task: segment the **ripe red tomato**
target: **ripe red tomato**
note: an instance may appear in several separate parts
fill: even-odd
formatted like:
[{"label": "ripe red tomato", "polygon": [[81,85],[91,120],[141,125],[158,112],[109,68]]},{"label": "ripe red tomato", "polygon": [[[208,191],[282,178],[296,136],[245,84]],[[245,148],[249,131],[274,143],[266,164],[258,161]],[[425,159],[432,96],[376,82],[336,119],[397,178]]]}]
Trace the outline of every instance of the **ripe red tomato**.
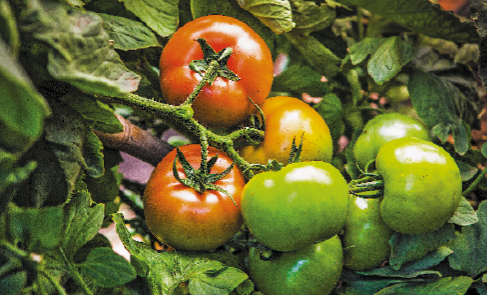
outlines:
[{"label": "ripe red tomato", "polygon": [[[184,185],[175,178],[173,172],[173,163],[177,153],[173,150],[160,162],[153,172],[147,184],[144,196],[144,209],[146,221],[153,234],[162,242],[176,249],[191,251],[205,251],[212,250],[222,245],[232,238],[240,228],[243,221],[240,210],[240,201],[245,180],[241,171],[235,166],[229,174],[214,183],[225,190],[232,196],[238,207],[233,202],[230,197],[223,193],[213,190],[208,190],[203,193],[198,193],[194,189]],[[181,151],[189,163],[196,169],[200,168],[201,156],[201,145],[193,144],[180,147]],[[232,164],[232,160],[224,153],[210,146],[208,153],[208,159],[218,154],[219,158],[211,170],[210,173],[221,173]],[[182,166],[178,160],[177,169],[180,177],[184,179],[186,175]]]},{"label": "ripe red tomato", "polygon": [[221,77],[216,78],[212,85],[206,85],[201,91],[193,104],[194,118],[202,124],[208,127],[226,128],[235,126],[246,120],[256,109],[249,99],[259,105],[264,102],[270,91],[273,78],[273,65],[271,53],[263,39],[248,26],[239,20],[230,17],[215,15],[211,15],[199,18],[186,24],[175,33],[163,49],[160,61],[161,88],[164,97],[169,104],[178,105],[182,104],[202,78],[200,74],[190,69],[189,65],[191,61],[203,59],[203,52],[196,38],[203,38],[217,52],[229,47],[233,48],[233,53],[228,60],[227,67],[241,78],[237,82]]}]

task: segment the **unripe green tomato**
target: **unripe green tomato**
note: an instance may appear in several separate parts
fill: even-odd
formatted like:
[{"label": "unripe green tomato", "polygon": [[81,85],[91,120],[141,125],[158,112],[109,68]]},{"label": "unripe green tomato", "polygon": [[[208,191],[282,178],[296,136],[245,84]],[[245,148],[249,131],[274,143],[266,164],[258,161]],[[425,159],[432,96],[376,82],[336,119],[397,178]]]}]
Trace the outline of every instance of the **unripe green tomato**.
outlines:
[{"label": "unripe green tomato", "polygon": [[430,142],[421,139],[409,137],[397,139],[386,143],[380,150],[376,159],[377,172],[384,178],[384,195],[380,207],[381,216],[386,224],[395,231],[406,234],[421,234],[430,232],[439,228],[451,218],[458,207],[462,196],[462,182],[459,169],[452,157],[442,148]]},{"label": "unripe green tomato", "polygon": [[367,164],[375,159],[380,148],[386,143],[394,139],[405,137],[415,137],[429,141],[431,140],[426,126],[421,122],[413,118],[403,114],[397,113],[388,113],[379,115],[367,122],[361,134],[358,138],[353,148],[354,157],[360,168],[365,169]]},{"label": "unripe green tomato", "polygon": [[394,231],[384,223],[380,214],[380,203],[381,199],[367,199],[351,195],[348,214],[344,229],[343,241],[344,251],[344,264],[346,268],[353,270],[364,270],[376,267],[388,259],[391,249],[389,241]]},{"label": "unripe green tomato", "polygon": [[264,172],[254,176],[244,187],[241,203],[241,210],[244,221],[252,234],[259,242],[276,251],[292,251],[330,238],[339,233],[344,226],[347,214],[349,198],[347,183],[339,171],[329,163],[318,161],[313,162],[302,162],[290,164],[279,171]]},{"label": "unripe green tomato", "polygon": [[268,295],[297,295],[330,294],[334,288],[340,277],[342,269],[343,259],[342,245],[337,235],[323,242],[307,246],[298,250],[290,252],[284,252],[278,257],[269,261],[261,260],[258,248],[251,248],[249,255],[249,274],[251,279],[259,290]]}]

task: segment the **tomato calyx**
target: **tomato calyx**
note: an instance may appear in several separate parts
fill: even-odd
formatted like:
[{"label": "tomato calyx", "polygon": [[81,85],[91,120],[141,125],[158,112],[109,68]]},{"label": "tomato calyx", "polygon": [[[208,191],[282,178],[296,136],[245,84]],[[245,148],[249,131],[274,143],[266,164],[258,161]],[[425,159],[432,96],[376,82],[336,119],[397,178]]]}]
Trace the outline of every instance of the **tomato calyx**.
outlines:
[{"label": "tomato calyx", "polygon": [[[193,189],[200,194],[205,192],[208,190],[216,190],[228,196],[237,207],[237,204],[229,192],[215,184],[218,181],[222,179],[230,173],[234,167],[234,163],[233,163],[221,173],[209,173],[218,160],[218,154],[208,160],[206,165],[201,165],[200,169],[195,169],[187,160],[179,148],[177,148],[177,154],[173,163],[173,172],[174,176],[180,183]],[[186,176],[186,178],[181,178],[177,170],[177,160],[181,163]],[[201,161],[207,161],[203,157]]]},{"label": "tomato calyx", "polygon": [[383,196],[384,192],[384,181],[381,175],[373,173],[363,173],[357,180],[352,180],[349,184],[349,193],[353,195],[359,196],[363,198],[379,198]]},{"label": "tomato calyx", "polygon": [[195,41],[199,43],[204,55],[203,59],[199,60],[194,60],[190,62],[189,67],[190,69],[199,73],[201,77],[207,76],[206,79],[207,83],[211,86],[217,77],[222,77],[234,81],[240,80],[240,77],[228,68],[227,65],[228,60],[233,52],[233,49],[230,47],[225,48],[219,52],[217,52],[207,43],[205,39],[201,38],[197,38]]}]

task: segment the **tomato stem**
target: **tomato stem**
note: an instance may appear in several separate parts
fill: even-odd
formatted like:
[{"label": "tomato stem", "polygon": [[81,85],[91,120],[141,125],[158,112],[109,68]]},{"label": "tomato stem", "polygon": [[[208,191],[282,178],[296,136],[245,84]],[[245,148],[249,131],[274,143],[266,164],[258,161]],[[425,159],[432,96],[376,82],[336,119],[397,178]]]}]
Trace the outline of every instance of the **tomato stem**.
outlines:
[{"label": "tomato stem", "polygon": [[463,197],[467,197],[480,183],[484,178],[487,173],[487,169],[484,168],[480,174],[477,177],[469,186],[462,194]]}]

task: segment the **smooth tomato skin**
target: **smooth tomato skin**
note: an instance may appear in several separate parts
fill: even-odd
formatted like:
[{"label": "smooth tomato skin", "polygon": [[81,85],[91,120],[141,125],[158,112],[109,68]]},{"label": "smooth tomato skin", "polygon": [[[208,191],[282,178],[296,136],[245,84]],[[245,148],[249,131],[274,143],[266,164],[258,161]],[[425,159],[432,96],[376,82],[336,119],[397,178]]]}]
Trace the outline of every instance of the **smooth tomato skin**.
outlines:
[{"label": "smooth tomato skin", "polygon": [[233,53],[228,60],[227,67],[241,78],[239,81],[232,81],[218,76],[212,85],[205,85],[193,104],[195,119],[207,127],[224,128],[235,126],[245,121],[256,109],[249,99],[259,105],[264,102],[270,91],[273,79],[273,63],[271,53],[263,39],[248,26],[239,20],[229,17],[217,15],[211,15],[199,18],[184,25],[174,34],[163,49],[160,61],[160,79],[163,96],[169,104],[178,105],[184,102],[202,78],[198,73],[190,69],[189,65],[192,60],[199,60],[203,58],[203,53],[196,39],[203,38],[217,52],[228,47],[233,48]]},{"label": "smooth tomato skin", "polygon": [[242,213],[245,223],[255,238],[261,243],[274,250],[281,251],[292,251],[330,238],[338,233],[344,227],[348,206],[348,186],[345,180],[338,170],[329,163],[315,161],[317,162],[303,162],[291,164],[276,172],[266,172],[258,174],[249,181],[244,188],[241,206]]},{"label": "smooth tomato skin", "polygon": [[364,169],[367,164],[375,159],[381,146],[394,139],[405,137],[416,137],[424,140],[431,141],[427,127],[421,122],[407,115],[399,113],[388,113],[379,115],[367,122],[361,134],[354,145],[353,151],[355,159],[360,167]]},{"label": "smooth tomato skin", "polygon": [[344,266],[349,269],[359,271],[370,269],[378,266],[388,259],[391,251],[391,247],[389,241],[394,231],[385,224],[380,214],[380,203],[381,199],[367,199],[351,195],[350,200],[348,214],[344,229],[344,234],[342,238],[344,249]]},{"label": "smooth tomato skin", "polygon": [[451,218],[458,207],[462,196],[462,182],[459,169],[452,157],[442,148],[430,142],[418,138],[408,137],[393,140],[385,144],[380,150],[376,159],[377,172],[384,178],[384,195],[380,207],[381,216],[386,224],[395,231],[406,234],[422,234],[434,231],[439,228]]},{"label": "smooth tomato skin", "polygon": [[287,163],[292,145],[294,137],[298,146],[301,141],[301,136],[304,132],[303,147],[301,155],[301,161],[323,161],[328,162],[331,160],[333,152],[333,143],[328,126],[319,113],[306,103],[296,98],[290,97],[279,96],[267,99],[261,107],[266,119],[265,134],[264,139],[260,146],[248,146],[241,149],[240,153],[242,157],[250,163],[267,164],[270,159],[274,159],[281,163]]},{"label": "smooth tomato skin", "polygon": [[260,251],[256,248],[251,248],[249,255],[249,274],[251,279],[259,290],[268,295],[293,295],[297,294],[310,295],[317,294],[322,295],[331,293],[339,279],[342,271],[343,257],[342,245],[337,235],[325,241],[311,245],[306,246],[295,251],[282,253],[278,258],[267,261],[260,259]]},{"label": "smooth tomato skin", "polygon": [[[144,195],[144,211],[147,224],[155,236],[163,243],[179,250],[196,251],[207,251],[212,250],[222,245],[232,238],[240,228],[243,221],[240,210],[240,205],[242,190],[245,183],[244,177],[240,170],[236,167],[224,178],[214,183],[227,191],[228,191],[238,205],[238,208],[227,195],[213,190],[209,190],[201,194],[179,182],[173,175],[173,163],[177,150],[173,150],[160,162],[153,172],[147,184]],[[201,159],[201,145],[193,144],[180,147],[187,160],[195,169],[199,168]],[[208,159],[218,153],[219,158],[210,173],[220,173],[230,166],[232,161],[226,154],[210,146],[208,154]],[[181,178],[187,178],[178,160],[177,168]]]}]

